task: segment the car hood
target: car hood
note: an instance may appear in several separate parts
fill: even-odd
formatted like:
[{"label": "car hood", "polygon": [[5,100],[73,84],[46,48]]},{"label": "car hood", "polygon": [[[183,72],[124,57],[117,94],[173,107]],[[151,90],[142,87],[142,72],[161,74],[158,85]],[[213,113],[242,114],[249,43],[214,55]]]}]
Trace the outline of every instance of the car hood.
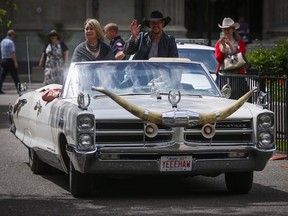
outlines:
[{"label": "car hood", "polygon": [[[235,100],[226,99],[219,97],[208,97],[188,96],[182,96],[181,100],[177,106],[177,110],[187,110],[199,113],[212,112],[220,110],[232,104]],[[90,106],[93,109],[96,119],[133,119],[137,118],[108,97],[102,96],[92,100]],[[131,103],[144,109],[152,111],[161,113],[170,111],[174,109],[168,100],[168,96],[166,95],[162,96],[162,99],[158,100],[154,98],[149,95],[136,95],[131,96],[120,96]],[[253,115],[249,103],[245,103],[242,107],[230,116],[234,118],[252,118]],[[259,108],[259,112],[263,109]]]}]

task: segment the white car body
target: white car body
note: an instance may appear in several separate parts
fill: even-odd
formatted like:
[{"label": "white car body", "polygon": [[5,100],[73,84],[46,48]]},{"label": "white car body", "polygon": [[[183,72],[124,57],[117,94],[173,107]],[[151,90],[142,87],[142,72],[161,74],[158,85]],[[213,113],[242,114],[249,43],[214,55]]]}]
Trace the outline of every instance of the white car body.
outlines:
[{"label": "white car body", "polygon": [[200,44],[188,43],[184,41],[185,42],[177,42],[177,46],[180,59],[181,58],[187,58],[191,60],[191,61],[195,61],[202,62],[211,74],[214,80],[215,80],[216,76],[216,70],[218,62],[217,61],[215,57],[215,48],[211,46],[203,45],[205,44]]},{"label": "white car body", "polygon": [[[46,172],[48,167],[52,166],[69,174],[70,192],[76,197],[85,195],[89,190],[87,181],[91,180],[89,174],[112,174],[165,175],[169,174],[191,176],[200,175],[215,176],[225,172],[227,189],[232,193],[248,193],[252,185],[253,177],[253,171],[263,169],[275,150],[275,136],[274,113],[252,104],[245,102],[253,91],[249,92],[242,98],[237,101],[224,98],[204,66],[198,62],[184,61],[175,59],[165,60],[154,59],[145,61],[105,61],[72,63],[64,85],[48,85],[33,91],[22,94],[9,108],[10,130],[29,150],[29,164],[34,174],[42,174]],[[47,98],[42,95],[50,95],[60,88],[62,94]],[[193,77],[197,77],[197,84]]]}]

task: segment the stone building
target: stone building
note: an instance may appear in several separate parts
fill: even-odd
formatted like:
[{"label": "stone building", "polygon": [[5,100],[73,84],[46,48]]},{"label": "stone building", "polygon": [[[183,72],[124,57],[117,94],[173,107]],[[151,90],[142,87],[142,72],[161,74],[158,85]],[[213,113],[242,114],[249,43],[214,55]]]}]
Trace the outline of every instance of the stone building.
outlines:
[{"label": "stone building", "polygon": [[[177,37],[204,38],[208,38],[212,45],[218,39],[219,33],[218,23],[221,23],[224,17],[232,17],[236,22],[239,16],[244,16],[249,23],[253,39],[267,40],[288,36],[288,1],[284,0],[255,0],[251,1],[247,0],[122,0],[120,1],[114,0],[26,0],[14,0],[18,7],[17,11],[8,9],[10,18],[13,22],[13,28],[17,33],[17,38],[16,42],[18,58],[22,65],[21,73],[25,73],[28,60],[30,67],[37,65],[44,46],[38,35],[40,33],[47,33],[57,25],[63,25],[67,37],[64,40],[68,46],[70,55],[71,56],[76,45],[84,40],[83,23],[88,17],[93,17],[98,19],[103,26],[109,22],[114,22],[118,23],[122,37],[126,39],[130,36],[129,27],[131,22],[135,17],[140,23],[144,16],[148,18],[152,10],[160,10],[164,16],[169,15],[172,19],[171,23],[164,28],[166,32]],[[4,4],[0,2],[0,6],[5,8]]]}]

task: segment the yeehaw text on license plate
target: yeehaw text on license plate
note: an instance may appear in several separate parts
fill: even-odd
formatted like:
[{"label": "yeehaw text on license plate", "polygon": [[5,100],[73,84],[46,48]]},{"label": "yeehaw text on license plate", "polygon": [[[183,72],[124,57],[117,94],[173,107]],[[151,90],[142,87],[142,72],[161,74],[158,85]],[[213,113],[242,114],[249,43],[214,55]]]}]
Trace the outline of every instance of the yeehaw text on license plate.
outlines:
[{"label": "yeehaw text on license plate", "polygon": [[192,169],[192,156],[162,156],[160,162],[160,171],[191,171]]}]

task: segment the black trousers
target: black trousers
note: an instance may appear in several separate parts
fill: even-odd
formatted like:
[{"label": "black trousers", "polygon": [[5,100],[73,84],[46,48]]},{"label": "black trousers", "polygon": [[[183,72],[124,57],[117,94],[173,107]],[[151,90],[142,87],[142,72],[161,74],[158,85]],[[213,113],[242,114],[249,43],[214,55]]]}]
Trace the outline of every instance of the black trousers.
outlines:
[{"label": "black trousers", "polygon": [[2,86],[7,74],[8,74],[9,72],[12,77],[15,84],[16,89],[18,92],[18,83],[20,83],[19,78],[18,72],[16,68],[15,67],[14,63],[12,59],[3,59],[1,60],[2,72],[0,78],[0,91],[2,91]]}]

